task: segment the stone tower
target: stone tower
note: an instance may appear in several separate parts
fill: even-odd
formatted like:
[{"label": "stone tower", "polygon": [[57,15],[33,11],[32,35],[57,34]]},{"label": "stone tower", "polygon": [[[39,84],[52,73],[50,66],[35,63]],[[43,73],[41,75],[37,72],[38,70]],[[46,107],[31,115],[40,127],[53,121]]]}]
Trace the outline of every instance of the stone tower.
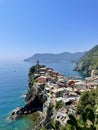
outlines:
[{"label": "stone tower", "polygon": [[39,74],[39,67],[40,69],[39,60],[37,60],[37,65],[36,63],[37,67],[37,71]]}]

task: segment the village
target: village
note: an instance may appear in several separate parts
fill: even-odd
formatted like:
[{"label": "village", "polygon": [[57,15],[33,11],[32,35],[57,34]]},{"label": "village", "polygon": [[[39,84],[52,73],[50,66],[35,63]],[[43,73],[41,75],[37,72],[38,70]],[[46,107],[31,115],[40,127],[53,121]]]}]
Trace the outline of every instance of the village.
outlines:
[{"label": "village", "polygon": [[47,97],[47,101],[43,104],[43,111],[42,113],[44,120],[47,114],[47,110],[49,106],[49,104],[51,101],[54,105],[55,106],[57,102],[61,102],[62,106],[62,107],[54,112],[53,116],[55,119],[56,120],[60,122],[60,124],[64,126],[66,123],[68,119],[68,114],[73,114],[75,117],[76,111],[76,106],[79,100],[81,93],[86,90],[90,91],[94,89],[98,86],[98,76],[95,75],[94,70],[92,70],[91,75],[90,77],[86,77],[84,81],[79,77],[76,76],[72,77],[65,77],[61,74],[57,72],[56,72],[51,68],[49,68],[43,67],[39,69],[38,75],[39,75],[36,81],[36,86],[40,86],[38,87],[45,85],[44,90],[43,90]]},{"label": "village", "polygon": [[[82,80],[81,77],[77,76],[73,76],[67,77],[64,76],[60,73],[54,71],[53,68],[48,68],[45,66],[38,67],[40,66],[38,62],[34,73],[31,73],[31,78],[36,80],[33,81],[33,86],[29,86],[29,92],[31,92],[27,95],[26,93],[26,97],[29,99],[26,101],[26,105],[22,108],[18,107],[14,110],[12,112],[9,118],[12,120],[19,118],[22,114],[23,115],[29,114],[36,110],[37,111],[41,114],[42,118],[41,122],[39,124],[40,126],[42,122],[44,122],[47,116],[47,112],[49,108],[50,103],[52,103],[55,108],[58,105],[56,104],[61,105],[53,111],[53,117],[57,122],[58,120],[63,127],[67,122],[69,113],[75,116],[76,116],[76,107],[80,97],[83,92],[89,90],[87,91],[92,91],[92,90],[97,88],[98,86],[98,77],[95,73],[93,69],[90,77],[86,77],[85,80]],[[29,94],[37,92],[36,93],[36,95],[39,90],[39,98],[41,94],[45,96],[45,98],[40,99],[40,101],[39,103],[35,100],[37,98],[34,98]],[[42,102],[42,109],[40,112],[39,110],[40,109],[35,107],[36,103],[38,106],[41,101]],[[31,99],[33,98],[33,100]],[[35,104],[32,104],[33,103]]]}]

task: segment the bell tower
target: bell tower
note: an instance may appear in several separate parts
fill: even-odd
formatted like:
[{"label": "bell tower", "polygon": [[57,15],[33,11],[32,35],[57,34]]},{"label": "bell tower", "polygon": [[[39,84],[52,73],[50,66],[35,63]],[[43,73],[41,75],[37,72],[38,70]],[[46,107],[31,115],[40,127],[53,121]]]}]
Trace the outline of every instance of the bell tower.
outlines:
[{"label": "bell tower", "polygon": [[39,72],[39,67],[40,69],[39,60],[37,60],[37,65],[36,63],[37,69],[38,74]]}]

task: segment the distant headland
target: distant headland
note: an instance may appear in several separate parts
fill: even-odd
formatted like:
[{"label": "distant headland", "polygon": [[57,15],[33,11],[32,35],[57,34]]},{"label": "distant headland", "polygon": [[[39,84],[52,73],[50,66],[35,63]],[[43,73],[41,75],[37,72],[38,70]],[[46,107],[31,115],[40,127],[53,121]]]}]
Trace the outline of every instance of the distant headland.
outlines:
[{"label": "distant headland", "polygon": [[86,54],[86,50],[85,52],[78,52],[74,53],[66,52],[56,54],[48,53],[39,54],[35,54],[32,56],[26,59],[24,59],[24,61],[29,62],[31,62],[36,63],[38,59],[40,62],[41,63],[48,63],[63,62],[77,62],[80,58]]}]

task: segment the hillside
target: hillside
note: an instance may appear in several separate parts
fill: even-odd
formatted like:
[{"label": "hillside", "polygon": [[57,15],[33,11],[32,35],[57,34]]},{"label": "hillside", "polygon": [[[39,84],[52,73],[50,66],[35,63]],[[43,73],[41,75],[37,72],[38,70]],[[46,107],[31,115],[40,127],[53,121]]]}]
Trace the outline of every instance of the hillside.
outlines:
[{"label": "hillside", "polygon": [[97,45],[94,47],[83,56],[77,64],[76,70],[81,72],[85,75],[90,75],[92,69],[93,70],[94,69],[96,74],[98,74],[98,45]]},{"label": "hillside", "polygon": [[41,63],[45,63],[46,61],[46,63],[61,62],[76,62],[87,52],[80,52],[74,53],[64,52],[62,53],[57,54],[47,53],[39,54],[35,54],[32,56],[24,60],[24,61],[28,62],[32,62],[36,63],[37,60],[41,61],[39,62]]}]

